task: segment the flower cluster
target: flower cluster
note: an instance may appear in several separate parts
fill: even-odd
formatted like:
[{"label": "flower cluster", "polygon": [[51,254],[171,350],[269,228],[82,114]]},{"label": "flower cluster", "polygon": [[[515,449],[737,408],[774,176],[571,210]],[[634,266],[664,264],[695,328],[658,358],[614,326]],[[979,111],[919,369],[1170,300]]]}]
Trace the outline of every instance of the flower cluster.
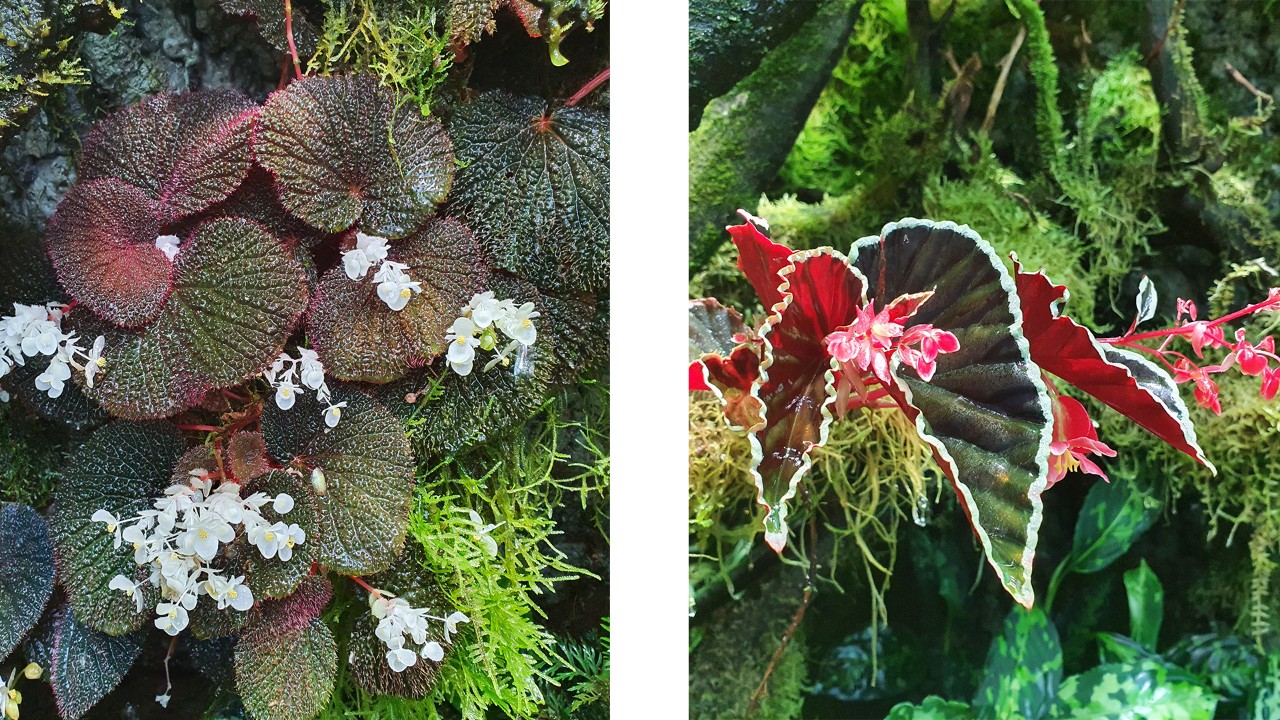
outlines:
[{"label": "flower cluster", "polygon": [[298,348],[299,357],[295,358],[284,351],[263,374],[275,392],[275,404],[282,410],[288,410],[293,407],[298,391],[303,388],[314,390],[318,401],[327,405],[323,412],[325,424],[330,428],[336,427],[341,417],[342,409],[347,406],[347,402],[331,403],[331,394],[324,377],[325,371],[317,353],[313,350],[305,348]]},{"label": "flower cluster", "polygon": [[[65,332],[60,325],[70,307],[52,302],[45,305],[26,305],[14,303],[14,315],[0,317],[0,378],[6,376],[15,365],[24,366],[27,358],[42,356],[51,357],[47,369],[35,379],[35,386],[52,398],[59,398],[64,391],[66,382],[71,378],[73,369],[84,373],[86,384],[93,387],[95,377],[107,364],[102,355],[106,338],[98,336],[88,352],[81,346],[74,332]],[[0,401],[7,401],[9,395],[0,389]]]},{"label": "flower cluster", "polygon": [[[374,633],[387,647],[386,659],[389,666],[394,672],[401,672],[416,664],[418,657],[438,663],[444,658],[444,647],[438,642],[428,639],[429,620],[435,620],[444,624],[444,643],[449,642],[459,623],[469,622],[469,618],[457,610],[444,619],[428,614],[426,608],[413,608],[404,599],[395,597],[384,591],[373,589],[370,593],[369,601],[372,615],[379,620]],[[404,646],[407,640],[418,646],[417,650]]]},{"label": "flower cluster", "polygon": [[952,333],[935,328],[928,324],[918,324],[906,329],[905,323],[932,294],[928,292],[902,296],[877,312],[874,300],[858,311],[852,324],[838,328],[824,338],[828,353],[843,366],[845,378],[856,384],[868,371],[882,384],[891,384],[890,359],[896,354],[903,364],[913,368],[922,380],[929,381],[935,373],[937,356],[942,353],[954,352],[959,349],[958,339]]},{"label": "flower cluster", "polygon": [[[1233,340],[1228,339],[1224,326],[1227,322],[1265,310],[1280,310],[1280,287],[1271,290],[1267,299],[1215,320],[1198,320],[1196,307],[1193,301],[1178,299],[1175,328],[1134,334],[1135,322],[1126,335],[1118,338],[1106,338],[1101,341],[1154,356],[1170,370],[1176,383],[1194,383],[1194,399],[1201,406],[1217,414],[1222,413],[1218,386],[1211,376],[1227,371],[1235,365],[1245,375],[1261,378],[1260,395],[1267,400],[1273,399],[1280,390],[1280,357],[1276,353],[1274,337],[1266,336],[1255,344],[1248,341],[1245,329],[1237,329]],[[1203,360],[1205,348],[1227,350],[1229,354],[1218,364],[1200,365],[1197,360]],[[1196,360],[1167,347],[1177,337],[1190,344]],[[1154,349],[1141,341],[1161,339],[1161,344]]]},{"label": "flower cluster", "polygon": [[143,588],[147,583],[159,589],[160,600],[155,609],[158,615],[154,626],[174,636],[189,625],[188,611],[194,609],[200,595],[207,595],[221,611],[228,607],[244,612],[255,602],[250,588],[244,584],[245,576],[229,577],[210,565],[223,546],[237,538],[237,525],[241,525],[248,540],[266,558],[291,559],[294,547],[306,541],[306,533],[297,524],[269,523],[260,512],[269,502],[276,513],[284,515],[294,508],[293,498],[284,492],[274,497],[258,492],[242,499],[240,484],[224,481],[215,486],[210,472],[199,468],[191,470],[188,483],[173,485],[147,509],[132,518],[121,519],[104,509],[97,510],[90,520],[105,523],[106,532],[113,534],[117,550],[126,541],[134,548],[134,563],[151,569],[148,579],[138,584],[125,575],[114,576],[108,587],[131,595],[140,613],[143,606]]},{"label": "flower cluster", "polygon": [[[0,680],[0,720],[19,720],[20,714],[20,705],[23,699],[21,692],[16,689],[17,672],[16,668],[11,672],[7,681]],[[31,662],[23,669],[23,677],[29,680],[38,680],[42,674],[42,668],[38,664]]]},{"label": "flower cluster", "polygon": [[351,280],[359,280],[365,277],[370,269],[377,266],[373,279],[378,284],[377,293],[380,299],[393,311],[400,311],[407,305],[413,294],[422,292],[420,283],[412,280],[407,273],[408,265],[387,259],[388,251],[387,239],[381,237],[368,235],[358,231],[356,247],[343,253],[343,264],[345,273]]},{"label": "flower cluster", "polygon": [[[532,321],[540,315],[531,302],[516,306],[512,299],[497,300],[492,291],[474,295],[468,304],[461,308],[462,315],[453,322],[447,333],[449,344],[447,359],[452,369],[459,375],[468,376],[473,368],[476,347],[489,352],[498,349],[498,331],[510,339],[483,368],[486,372],[499,363],[506,365],[511,362],[509,355],[519,347],[522,354],[536,341],[536,329]],[[521,356],[517,355],[518,366]]]}]

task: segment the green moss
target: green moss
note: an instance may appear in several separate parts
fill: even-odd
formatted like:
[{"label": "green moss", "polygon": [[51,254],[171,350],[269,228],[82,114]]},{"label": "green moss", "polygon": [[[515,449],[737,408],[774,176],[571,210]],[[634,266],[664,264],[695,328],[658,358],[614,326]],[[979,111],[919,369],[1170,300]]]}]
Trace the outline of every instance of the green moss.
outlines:
[{"label": "green moss", "polygon": [[55,482],[60,478],[63,461],[62,434],[49,424],[32,417],[14,401],[0,404],[0,502],[14,502],[42,508],[50,502]]}]

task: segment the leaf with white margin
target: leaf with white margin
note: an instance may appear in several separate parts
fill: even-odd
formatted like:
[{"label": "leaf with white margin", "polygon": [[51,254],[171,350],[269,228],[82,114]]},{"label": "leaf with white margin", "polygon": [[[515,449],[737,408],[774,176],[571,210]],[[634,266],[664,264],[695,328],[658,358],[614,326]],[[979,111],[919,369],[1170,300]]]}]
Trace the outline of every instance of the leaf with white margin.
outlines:
[{"label": "leaf with white margin", "polygon": [[103,508],[123,520],[151,507],[152,498],[158,497],[170,483],[170,472],[183,450],[183,440],[172,425],[162,422],[139,423],[117,420],[96,431],[70,459],[62,481],[56,487],[50,520],[60,580],[68,594],[71,606],[80,621],[93,628],[116,636],[142,627],[148,620],[157,595],[151,585],[144,585],[143,611],[139,612],[132,597],[109,587],[110,581],[119,574],[141,582],[149,570],[134,565],[132,548],[126,543],[116,549],[113,536],[104,524],[90,519],[96,511]]},{"label": "leaf with white margin", "polygon": [[928,324],[957,336],[959,350],[938,356],[936,373],[928,383],[896,359],[890,367],[897,384],[887,390],[911,419],[953,485],[990,563],[1008,592],[1025,608],[1033,605],[1032,565],[1043,515],[1041,496],[1047,484],[1049,445],[1052,439],[1052,414],[1048,392],[1022,332],[1023,315],[1014,281],[990,245],[966,226],[908,218],[885,226],[880,235],[861,239],[853,246],[853,262],[869,280],[868,296],[882,307],[903,294],[933,291],[933,295],[905,325]]},{"label": "leaf with white margin", "polygon": [[38,621],[53,589],[54,581],[53,548],[48,525],[32,507],[10,503],[0,503],[0,548],[5,549],[0,555],[0,658],[6,657]]},{"label": "leaf with white margin", "polygon": [[285,412],[268,401],[262,415],[262,432],[269,453],[278,463],[301,470],[307,478],[318,468],[326,480],[323,495],[312,489],[314,508],[314,532],[308,528],[307,544],[314,543],[317,561],[336,572],[357,575],[374,573],[389,567],[404,547],[413,495],[415,465],[413,455],[400,421],[372,397],[346,386],[332,386],[332,402],[347,402],[337,426],[329,429],[323,422],[323,407],[310,393],[299,393],[294,406]]}]

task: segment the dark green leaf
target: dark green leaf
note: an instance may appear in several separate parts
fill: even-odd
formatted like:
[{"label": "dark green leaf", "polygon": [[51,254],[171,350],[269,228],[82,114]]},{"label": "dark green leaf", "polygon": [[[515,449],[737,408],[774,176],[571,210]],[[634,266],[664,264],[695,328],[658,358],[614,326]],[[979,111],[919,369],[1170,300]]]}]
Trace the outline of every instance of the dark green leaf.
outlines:
[{"label": "dark green leaf", "polygon": [[39,356],[26,359],[26,365],[15,366],[7,377],[7,387],[40,417],[59,422],[73,430],[87,430],[106,422],[110,417],[97,402],[88,398],[77,383],[67,382],[60,396],[52,399],[35,385],[35,379],[47,369],[53,356]]},{"label": "dark green leaf", "polygon": [[888,391],[914,422],[953,484],[990,562],[1008,592],[1021,604],[1030,608],[1035,596],[1030,577],[1043,513],[1041,495],[1047,484],[1047,463],[1052,435],[1052,414],[1047,390],[1021,333],[1021,311],[1012,278],[992,247],[969,228],[923,220],[910,219],[886,225],[880,237],[866,237],[855,244],[852,259],[871,285],[867,294],[882,308],[903,294],[931,291],[935,293],[907,323],[908,327],[926,323],[954,334],[959,341],[959,351],[938,356],[936,374],[926,383],[908,366],[895,364],[892,371],[899,383]]},{"label": "dark green leaf", "polygon": [[972,704],[981,718],[1001,719],[1018,717],[1034,720],[1042,717],[1052,703],[1062,678],[1062,653],[1056,628],[1040,608],[1028,610],[1016,605],[1005,620],[1003,633],[994,639],[988,653],[984,678]]},{"label": "dark green leaf", "polygon": [[423,366],[446,349],[446,331],[475,294],[487,289],[489,269],[479,261],[480,248],[469,230],[454,220],[436,220],[390,247],[388,259],[408,265],[408,276],[421,284],[422,292],[414,295],[401,311],[393,311],[376,295],[377,284],[369,277],[353,282],[340,264],[329,270],[321,280],[307,319],[308,333],[329,374],[340,379],[383,383],[399,378],[409,369]]},{"label": "dark green leaf", "polygon": [[458,108],[450,125],[461,164],[451,206],[476,233],[499,267],[528,280],[544,290],[599,290],[608,286],[609,198],[608,113],[580,107],[551,108],[545,100],[493,90]]},{"label": "dark green leaf", "polygon": [[1152,653],[1156,652],[1159,633],[1164,613],[1164,591],[1159,579],[1143,559],[1138,567],[1124,573],[1124,582],[1127,593],[1130,616],[1130,636],[1144,648]]},{"label": "dark green leaf", "polygon": [[333,402],[348,402],[337,428],[327,429],[322,422],[322,408],[312,396],[299,396],[293,408],[284,412],[269,402],[263,412],[262,431],[269,453],[280,463],[300,469],[308,478],[318,469],[324,478],[325,489],[322,495],[314,490],[315,516],[314,536],[308,528],[307,545],[314,544],[317,559],[328,568],[341,573],[363,575],[387,569],[403,547],[408,525],[414,479],[414,458],[400,421],[374,399],[361,392],[340,386],[333,388]]},{"label": "dark green leaf", "polygon": [[54,577],[53,549],[48,526],[43,518],[31,507],[3,502],[0,506],[0,562],[0,659],[6,657],[38,621],[53,589]]},{"label": "dark green leaf", "polygon": [[1096,572],[1105,568],[1126,552],[1132,545],[1157,519],[1161,511],[1161,503],[1140,486],[1137,480],[1116,474],[1111,483],[1095,483],[1088,493],[1076,524],[1072,552],[1069,560],[1071,571],[1082,573]]},{"label": "dark green leaf", "polygon": [[1057,699],[1048,717],[1056,719],[1089,720],[1194,720],[1213,717],[1218,697],[1199,685],[1173,680],[1164,666],[1152,661],[1141,661],[1132,665],[1107,664],[1068,678],[1060,686]]},{"label": "dark green leaf", "polygon": [[399,104],[396,97],[371,74],[327,77],[305,77],[269,97],[261,112],[254,140],[256,159],[277,177],[280,201],[291,212],[322,231],[337,232],[357,224],[366,233],[392,238],[407,236],[428,217],[449,192],[453,177],[453,148],[438,120],[422,116],[413,104]]},{"label": "dark green leaf", "polygon": [[1131,638],[1115,633],[1098,633],[1096,637],[1098,645],[1098,655],[1102,663],[1132,664],[1145,659],[1159,659]]},{"label": "dark green leaf", "polygon": [[886,720],[972,720],[976,717],[970,707],[963,702],[951,701],[935,696],[930,696],[925,698],[921,704],[915,705],[906,702],[898,704],[892,708]]},{"label": "dark green leaf", "polygon": [[329,628],[316,617],[296,627],[279,628],[264,624],[244,634],[237,643],[235,654],[236,688],[250,716],[256,720],[310,720],[326,705],[333,691],[337,664],[335,640]]},{"label": "dark green leaf", "polygon": [[[286,31],[284,3],[277,0],[219,0],[220,9],[230,14],[250,17],[257,22],[259,34],[280,53],[289,53],[289,41]],[[294,45],[305,67],[306,59],[316,52],[319,37],[315,24],[310,21],[310,10],[304,2],[298,1],[291,4],[292,13],[291,24]]]},{"label": "dark green leaf", "polygon": [[81,624],[65,604],[55,617],[55,635],[51,665],[47,668],[60,715],[65,720],[76,720],[86,714],[94,705],[119,684],[139,656],[142,647],[143,633],[135,632],[117,637],[108,635]]},{"label": "dark green leaf", "polygon": [[50,522],[56,550],[60,580],[69,595],[70,604],[79,620],[95,629],[117,635],[139,628],[149,619],[149,609],[155,605],[153,588],[146,586],[142,613],[137,611],[134,600],[126,594],[108,589],[111,579],[119,573],[138,581],[147,573],[134,564],[130,546],[114,547],[114,539],[103,524],[89,520],[98,509],[105,509],[122,519],[136,515],[169,485],[171,469],[183,451],[182,439],[170,424],[157,422],[139,423],[118,420],[96,431],[71,458],[62,480],[56,488]]}]

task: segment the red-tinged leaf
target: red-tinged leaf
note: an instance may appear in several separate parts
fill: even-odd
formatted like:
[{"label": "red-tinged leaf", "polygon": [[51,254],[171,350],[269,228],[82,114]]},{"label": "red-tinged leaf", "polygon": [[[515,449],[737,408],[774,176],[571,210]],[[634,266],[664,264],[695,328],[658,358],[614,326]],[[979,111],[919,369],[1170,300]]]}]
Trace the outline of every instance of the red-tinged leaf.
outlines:
[{"label": "red-tinged leaf", "polygon": [[378,297],[371,273],[363,279],[352,281],[339,263],[322,277],[307,320],[308,333],[329,374],[340,379],[384,383],[398,378],[410,369],[423,366],[446,350],[446,331],[472,297],[487,288],[489,269],[479,261],[480,249],[471,232],[455,220],[433,220],[416,233],[390,247],[388,259],[408,265],[407,274],[421,285],[422,292],[415,294],[401,311],[393,311]]},{"label": "red-tinged leaf", "polygon": [[370,234],[396,239],[409,234],[429,216],[448,193],[453,181],[453,147],[438,119],[423,116],[411,106],[398,107],[397,97],[371,74],[327,77],[307,77],[270,96],[261,111],[253,143],[256,159],[276,176],[281,203],[291,212],[322,232],[338,232],[355,225]]},{"label": "red-tinged leaf", "polygon": [[988,559],[1007,591],[1020,603],[1029,608],[1035,599],[1030,576],[1043,514],[1041,496],[1047,484],[1049,446],[1052,439],[1052,413],[1049,395],[1022,335],[1022,314],[1012,279],[991,246],[966,227],[911,219],[886,225],[881,234],[859,240],[853,248],[854,263],[870,281],[868,296],[885,304],[903,295],[930,291],[934,293],[905,324],[908,329],[924,323],[956,335],[959,350],[937,356],[937,369],[929,383],[895,358],[890,368],[895,382],[888,390],[932,449],[937,462],[951,480]]},{"label": "red-tinged leaf", "polygon": [[1017,291],[1023,305],[1024,332],[1030,345],[1032,359],[1044,370],[1087,393],[1128,418],[1174,448],[1187,454],[1216,473],[1198,444],[1188,410],[1171,378],[1157,366],[1137,353],[1098,342],[1092,332],[1065,316],[1058,315],[1054,307],[1067,299],[1066,287],[1053,285],[1043,272],[1026,273],[1018,265],[1016,275]]},{"label": "red-tinged leaf", "polygon": [[70,190],[50,220],[46,234],[49,253],[60,282],[69,293],[87,307],[107,320],[124,327],[138,327],[152,320],[161,311],[172,287],[173,264],[155,244],[156,237],[163,234],[159,204],[138,188],[113,178],[77,184]]},{"label": "red-tinged leaf", "polygon": [[744,224],[727,228],[739,252],[738,267],[744,274],[755,290],[760,299],[765,310],[769,310],[783,298],[778,288],[779,282],[778,273],[787,263],[792,250],[771,240],[763,234],[757,226],[761,221],[740,210],[741,215],[747,220]]},{"label": "red-tinged leaf", "polygon": [[296,627],[276,628],[265,624],[254,628],[240,637],[235,650],[235,668],[236,688],[252,720],[311,720],[324,708],[333,692],[337,667],[337,647],[332,632],[319,618],[314,618]]},{"label": "red-tinged leaf", "polygon": [[86,137],[79,167],[80,182],[112,177],[138,188],[158,204],[158,218],[163,224],[200,211],[230,195],[247,175],[252,162],[249,146],[252,122],[257,106],[238,92],[227,90],[210,90],[181,94],[158,95],[111,114],[96,124]]},{"label": "red-tinged leaf", "polygon": [[865,300],[866,280],[845,256],[829,248],[794,253],[779,273],[781,298],[759,333],[764,346],[759,378],[751,385],[751,395],[762,403],[764,423],[749,433],[754,458],[751,470],[758,492],[757,502],[766,508],[765,537],[770,546],[780,553],[786,542],[787,501],[796,494],[798,484],[811,467],[810,451],[825,443],[833,416],[828,408],[835,400],[834,374],[839,366],[827,353],[822,339],[838,327],[852,323]]},{"label": "red-tinged leaf", "polygon": [[751,387],[759,375],[759,352],[754,334],[743,322],[741,315],[735,310],[727,308],[714,299],[690,300],[689,318],[690,390],[711,390],[721,399],[728,422],[735,429],[755,428],[762,421],[760,413],[763,408],[759,399],[751,395]]}]

